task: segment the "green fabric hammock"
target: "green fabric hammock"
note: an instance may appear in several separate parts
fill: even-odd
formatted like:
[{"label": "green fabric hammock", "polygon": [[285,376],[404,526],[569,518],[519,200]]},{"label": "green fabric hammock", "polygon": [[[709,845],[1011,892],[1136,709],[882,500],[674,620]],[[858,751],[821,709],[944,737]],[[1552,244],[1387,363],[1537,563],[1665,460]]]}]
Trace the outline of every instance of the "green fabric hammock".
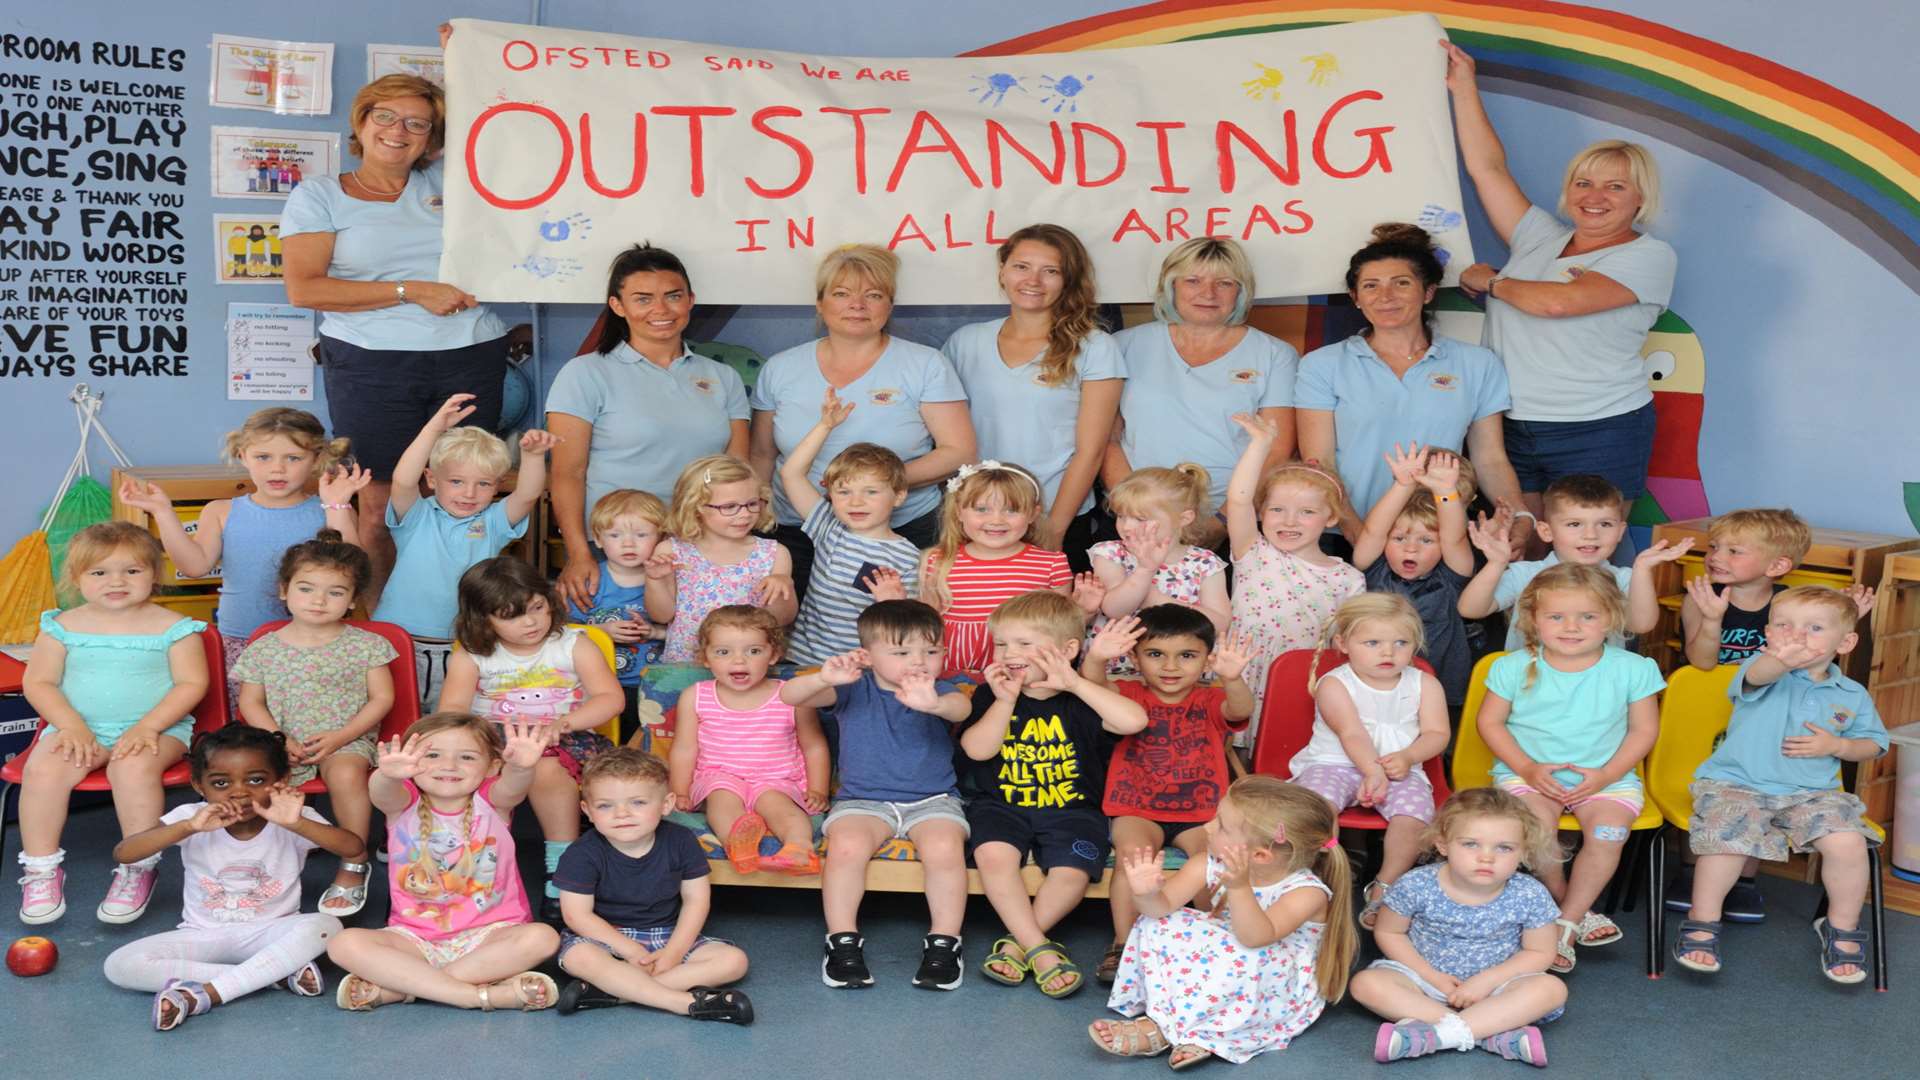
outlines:
[{"label": "green fabric hammock", "polygon": [[[111,494],[106,487],[90,476],[81,476],[75,480],[56,508],[46,531],[53,579],[60,582],[69,545],[74,535],[85,527],[111,520]],[[59,601],[64,607],[79,602],[79,597],[64,589],[59,591]]]}]

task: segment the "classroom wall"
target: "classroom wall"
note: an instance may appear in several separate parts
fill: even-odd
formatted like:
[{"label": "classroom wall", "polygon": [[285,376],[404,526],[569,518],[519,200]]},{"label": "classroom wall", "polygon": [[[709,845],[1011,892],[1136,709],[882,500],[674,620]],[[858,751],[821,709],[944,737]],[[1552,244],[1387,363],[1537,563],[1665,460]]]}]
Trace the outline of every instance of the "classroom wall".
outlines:
[{"label": "classroom wall", "polygon": [[[76,444],[68,393],[80,381],[107,395],[103,418],[136,462],[167,465],[213,460],[219,437],[258,405],[225,400],[226,304],[283,300],[279,286],[215,285],[210,214],[278,212],[278,204],[211,199],[208,182],[208,130],[213,124],[341,131],[351,94],[364,80],[368,42],[429,44],[440,13],[761,47],[881,56],[951,55],[1122,7],[1102,0],[977,0],[971,4],[898,0],[885,10],[776,0],[736,0],[720,5],[660,5],[602,0],[473,0],[425,14],[415,5],[340,0],[325,6],[203,0],[147,5],[80,0],[16,8],[0,31],[4,35],[135,47],[107,55],[122,67],[0,56],[0,151],[60,147],[33,124],[48,107],[24,108],[9,80],[67,78],[108,80],[176,88],[184,132],[161,131],[146,145],[109,143],[136,133],[86,129],[81,114],[69,115],[66,144],[81,168],[90,153],[131,153],[168,166],[153,181],[85,182],[87,190],[137,192],[145,206],[108,208],[178,215],[132,219],[130,241],[161,246],[159,270],[184,274],[185,300],[133,305],[146,311],[24,312],[0,299],[0,459],[14,464],[0,504],[0,545],[33,526]],[[1488,102],[1523,188],[1548,204],[1569,154],[1597,137],[1633,137],[1654,147],[1665,176],[1666,210],[1652,228],[1681,253],[1673,308],[1692,325],[1708,358],[1699,466],[1713,508],[1789,503],[1817,524],[1910,534],[1899,483],[1920,476],[1920,428],[1912,423],[1911,331],[1920,312],[1920,293],[1815,214],[1784,184],[1720,153],[1681,148],[1632,111],[1508,84],[1489,84]],[[1599,5],[1759,55],[1874,105],[1920,147],[1920,102],[1906,51],[1920,20],[1909,0],[1870,0],[1824,5],[1728,0],[1617,0]],[[209,35],[217,33],[335,43],[333,117],[302,118],[207,106]],[[37,268],[81,266],[81,224],[71,191],[60,220],[42,225],[52,206],[18,189],[61,187],[15,168],[0,189],[0,296]],[[810,307],[702,311],[693,332],[772,352],[813,334]],[[505,310],[510,322],[533,318],[542,336],[532,371],[543,386],[579,344],[596,312],[584,306]],[[948,308],[901,311],[900,332],[936,345],[952,327],[986,310]],[[1505,253],[1472,205],[1475,250],[1496,265]],[[17,243],[30,240],[72,243],[74,260],[58,262]],[[93,354],[126,358],[114,375],[89,373]],[[73,376],[44,361],[62,352],[75,354]],[[66,333],[65,349],[49,349],[53,333]],[[111,214],[90,224],[97,234],[111,225]],[[1487,3],[1490,16],[1516,4]]]}]

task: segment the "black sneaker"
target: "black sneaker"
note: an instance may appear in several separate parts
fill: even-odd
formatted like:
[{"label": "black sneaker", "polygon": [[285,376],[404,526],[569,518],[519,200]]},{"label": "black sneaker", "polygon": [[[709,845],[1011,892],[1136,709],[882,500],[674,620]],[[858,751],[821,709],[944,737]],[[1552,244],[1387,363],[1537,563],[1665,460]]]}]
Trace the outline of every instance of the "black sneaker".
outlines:
[{"label": "black sneaker", "polygon": [[1754,878],[1741,877],[1729,891],[1723,905],[1723,919],[1738,923],[1760,923],[1765,921],[1766,915],[1764,898]]},{"label": "black sneaker", "polygon": [[559,993],[556,1008],[561,1015],[569,1015],[579,1010],[619,1006],[624,1003],[621,999],[581,979],[572,979]]},{"label": "black sneaker", "polygon": [[863,952],[864,938],[853,931],[827,935],[822,970],[823,982],[831,988],[865,988],[873,985],[873,979],[865,961]]},{"label": "black sneaker", "polygon": [[1669,910],[1680,912],[1687,912],[1691,910],[1691,895],[1693,886],[1694,866],[1690,864],[1683,864],[1666,891],[1665,907]]},{"label": "black sneaker", "polygon": [[927,934],[924,939],[922,960],[912,983],[917,988],[949,991],[956,989],[961,985],[963,974],[961,959],[962,940],[958,937],[939,934]]}]

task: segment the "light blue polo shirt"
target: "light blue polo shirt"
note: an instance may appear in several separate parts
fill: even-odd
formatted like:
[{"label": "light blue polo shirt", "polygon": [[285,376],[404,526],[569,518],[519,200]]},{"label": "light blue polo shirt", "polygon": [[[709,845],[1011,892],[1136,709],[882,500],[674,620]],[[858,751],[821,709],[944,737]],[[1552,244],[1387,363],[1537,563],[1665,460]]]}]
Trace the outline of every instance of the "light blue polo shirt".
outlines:
[{"label": "light blue polo shirt", "polygon": [[1126,385],[1122,395],[1121,414],[1125,422],[1121,445],[1132,468],[1170,467],[1189,461],[1207,468],[1212,478],[1210,496],[1217,507],[1223,500],[1228,478],[1250,438],[1228,418],[1234,413],[1254,413],[1263,408],[1293,406],[1298,354],[1290,345],[1250,326],[1241,342],[1225,355],[1197,368],[1185,363],[1174,347],[1168,325],[1157,320],[1122,331],[1114,337],[1124,357]]},{"label": "light blue polo shirt", "polygon": [[[831,432],[808,472],[816,486],[835,455],[854,443],[871,442],[891,449],[905,462],[928,454],[935,443],[919,411],[923,404],[966,401],[966,392],[948,360],[937,350],[889,334],[887,347],[868,371],[837,392],[841,400],[855,405],[847,419]],[[787,498],[778,475],[779,466],[819,420],[820,405],[829,385],[818,364],[816,339],[770,356],[757,378],[750,400],[753,411],[772,411],[777,455],[774,486],[776,518],[780,524],[799,525],[801,521]],[[896,527],[924,515],[940,505],[940,486],[932,483],[912,490],[890,519]]]},{"label": "light blue polo shirt", "polygon": [[1487,298],[1483,341],[1501,358],[1509,374],[1513,404],[1509,414],[1516,420],[1566,422],[1601,419],[1637,410],[1653,400],[1639,353],[1649,330],[1670,301],[1678,260],[1671,245],[1644,234],[1627,243],[1570,257],[1560,255],[1574,229],[1538,206],[1531,206],[1515,228],[1510,243],[1511,256],[1497,276],[1510,279],[1563,283],[1588,270],[1600,273],[1629,289],[1640,302],[1588,315],[1558,318],[1530,315],[1501,300]]},{"label": "light blue polo shirt", "polygon": [[[1514,562],[1503,571],[1495,589],[1494,602],[1498,609],[1509,615],[1509,631],[1504,648],[1508,651],[1518,651],[1525,647],[1516,621],[1512,616],[1517,601],[1527,586],[1539,573],[1561,561],[1556,553],[1550,552],[1543,560]],[[1602,563],[1600,568],[1612,572],[1623,597],[1630,591],[1632,567],[1620,567]],[[1624,646],[1624,634],[1614,634],[1609,636],[1609,644],[1618,647]]]},{"label": "light blue polo shirt", "polygon": [[[337,177],[305,179],[288,197],[280,222],[282,238],[311,233],[334,233],[334,245],[326,276],[350,281],[440,281],[443,220],[443,163],[412,173],[403,194],[391,204],[346,196]],[[322,335],[366,349],[425,352],[451,350],[497,339],[508,331],[499,318],[485,305],[447,316],[435,316],[412,301],[376,310],[357,312],[323,312],[320,325]]]},{"label": "light blue polo shirt", "polygon": [[1294,395],[1295,409],[1327,410],[1335,415],[1337,470],[1358,513],[1363,517],[1394,482],[1384,456],[1396,444],[1419,443],[1461,452],[1469,427],[1480,419],[1506,411],[1510,404],[1507,373],[1491,350],[1445,337],[1436,337],[1427,352],[1402,376],[1397,376],[1359,334],[1310,352],[1300,362]]},{"label": "light blue polo shirt", "polygon": [[[1666,685],[1657,664],[1649,658],[1608,645],[1597,663],[1581,672],[1561,672],[1542,659],[1536,663],[1526,652],[1511,652],[1492,662],[1485,681],[1488,690],[1513,704],[1506,726],[1522,749],[1533,761],[1572,764],[1587,768],[1600,768],[1617,753],[1628,732],[1628,705],[1659,692]],[[1491,773],[1497,780],[1515,775],[1505,763],[1496,760]],[[1554,775],[1564,783],[1578,783],[1578,774],[1562,770]],[[1532,687],[1523,688],[1530,663],[1536,672]]]},{"label": "light blue polo shirt", "polygon": [[526,534],[530,514],[515,525],[508,522],[506,499],[496,500],[485,510],[468,518],[455,518],[430,496],[415,501],[404,518],[397,518],[390,503],[384,516],[397,550],[395,566],[373,616],[374,620],[395,623],[416,637],[450,640],[458,605],[457,590],[460,577],[476,563],[497,555],[509,542]]},{"label": "light blue polo shirt", "polygon": [[[1024,465],[1040,479],[1047,507],[1051,508],[1075,448],[1082,382],[1124,378],[1123,360],[1112,336],[1096,329],[1087,336],[1073,362],[1074,374],[1059,386],[1047,387],[1039,381],[1045,351],[1017,367],[1009,367],[1001,357],[996,337],[1007,320],[1003,318],[963,326],[948,339],[941,351],[954,366],[969,401],[981,458]],[[1090,490],[1075,515],[1091,509],[1094,501]]]},{"label": "light blue polo shirt", "polygon": [[1767,795],[1792,795],[1841,787],[1840,760],[1834,757],[1792,758],[1781,753],[1784,738],[1811,734],[1802,725],[1811,722],[1845,739],[1871,739],[1884,753],[1890,741],[1870,695],[1859,683],[1845,676],[1837,664],[1830,664],[1824,680],[1814,681],[1805,670],[1792,670],[1769,685],[1748,686],[1746,672],[1760,657],[1756,656],[1742,664],[1728,691],[1735,705],[1724,741],[1696,771],[1696,778],[1731,783]]},{"label": "light blue polo shirt", "polygon": [[733,421],[751,418],[744,383],[732,367],[684,349],[665,369],[650,361],[622,341],[610,354],[586,353],[571,359],[559,372],[548,394],[547,411],[578,417],[593,426],[586,476],[586,514],[605,495],[622,487],[647,491],[668,502],[679,473],[694,459],[726,451]]}]

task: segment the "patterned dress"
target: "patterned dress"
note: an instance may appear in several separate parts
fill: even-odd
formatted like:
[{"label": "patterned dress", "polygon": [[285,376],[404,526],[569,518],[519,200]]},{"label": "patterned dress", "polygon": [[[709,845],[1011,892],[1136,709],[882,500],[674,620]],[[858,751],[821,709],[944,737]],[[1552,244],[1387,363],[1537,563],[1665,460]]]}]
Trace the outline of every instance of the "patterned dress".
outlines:
[{"label": "patterned dress", "polygon": [[[1227,564],[1211,550],[1189,545],[1181,557],[1158,568],[1155,574],[1153,587],[1174,601],[1189,606],[1197,606],[1204,582],[1213,576],[1226,573]],[[1136,556],[1121,541],[1104,541],[1088,549],[1089,558],[1099,558],[1115,563],[1129,576],[1137,570],[1139,564]],[[1108,661],[1109,677],[1138,675],[1138,671],[1130,654]],[[1088,642],[1111,620],[1104,613],[1095,617],[1089,628]]]},{"label": "patterned dress", "polygon": [[[1327,623],[1343,601],[1366,590],[1364,574],[1342,560],[1314,563],[1280,550],[1260,536],[1248,551],[1234,561],[1234,586],[1232,598],[1232,632],[1250,635],[1253,655],[1243,677],[1262,706],[1265,684],[1272,661],[1289,650],[1315,648]],[[1251,724],[1235,742],[1251,746],[1262,711],[1257,707]]]},{"label": "patterned dress", "polygon": [[[957,551],[945,580],[951,603],[942,611],[947,668],[951,672],[979,673],[992,661],[992,637],[987,628],[987,619],[998,605],[1021,593],[1047,589],[1063,589],[1072,585],[1072,572],[1064,554],[1028,545],[1009,557],[983,560],[969,553],[964,543]],[[921,581],[928,581],[935,555],[930,551],[922,567]]]},{"label": "patterned dress", "polygon": [[[309,649],[289,643],[279,631],[263,635],[247,646],[228,673],[233,683],[262,683],[268,711],[290,741],[302,741],[340,730],[368,701],[367,671],[388,665],[397,655],[389,642],[380,635],[349,625],[332,641]],[[374,764],[377,727],[335,751],[364,758]],[[318,772],[313,764],[295,765],[289,782],[297,786],[314,779]]]},{"label": "patterned dress", "polygon": [[762,580],[774,572],[775,557],[781,546],[776,541],[763,537],[754,539],[748,555],[738,563],[727,565],[712,563],[692,542],[674,541],[673,556],[676,568],[676,610],[668,631],[662,655],[663,662],[697,662],[697,631],[704,618],[715,608],[732,604],[751,604],[753,591]]},{"label": "patterned dress", "polygon": [[[1140,917],[1129,936],[1107,1005],[1127,1017],[1149,1016],[1173,1045],[1195,1044],[1236,1065],[1268,1050],[1283,1049],[1318,1017],[1327,1003],[1318,990],[1314,967],[1325,923],[1306,922],[1279,941],[1255,950],[1243,947],[1234,936],[1223,909],[1219,916],[1188,906],[1158,918]],[[1309,870],[1301,870],[1271,885],[1254,887],[1255,895],[1263,911],[1295,888],[1329,889]],[[1209,855],[1206,876],[1209,893],[1218,886],[1222,865]]]}]

